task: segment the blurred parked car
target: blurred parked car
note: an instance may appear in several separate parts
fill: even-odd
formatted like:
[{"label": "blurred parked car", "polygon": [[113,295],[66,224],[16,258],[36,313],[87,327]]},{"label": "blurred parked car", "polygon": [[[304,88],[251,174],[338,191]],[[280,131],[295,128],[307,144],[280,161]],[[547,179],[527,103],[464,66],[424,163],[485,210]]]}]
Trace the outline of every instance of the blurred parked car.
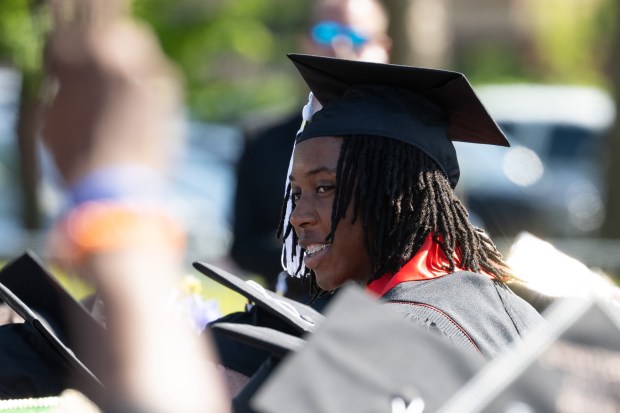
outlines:
[{"label": "blurred parked car", "polygon": [[572,237],[592,235],[601,227],[605,216],[604,193],[604,166],[606,161],[605,142],[606,134],[615,119],[615,108],[612,100],[606,93],[596,88],[572,86],[523,84],[519,85],[486,85],[475,88],[480,98],[512,143],[510,148],[457,143],[457,151],[462,172],[459,189],[474,218],[494,237],[513,237],[521,231],[527,231],[541,237]]}]

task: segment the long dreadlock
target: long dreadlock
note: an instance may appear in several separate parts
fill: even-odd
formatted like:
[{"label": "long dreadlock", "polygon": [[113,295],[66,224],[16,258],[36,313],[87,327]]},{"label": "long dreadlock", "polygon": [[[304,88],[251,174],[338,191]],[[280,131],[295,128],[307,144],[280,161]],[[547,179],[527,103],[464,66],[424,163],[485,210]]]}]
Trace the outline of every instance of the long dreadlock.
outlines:
[{"label": "long dreadlock", "polygon": [[[337,168],[337,187],[332,212],[332,226],[326,241],[333,242],[337,225],[344,218],[350,204],[353,200],[352,224],[358,219],[362,220],[366,244],[373,270],[370,282],[386,273],[396,273],[414,256],[431,232],[450,263],[447,271],[453,272],[458,267],[475,272],[485,271],[498,281],[507,282],[514,278],[494,244],[482,230],[474,227],[469,220],[466,209],[456,196],[447,179],[432,159],[412,145],[392,139],[365,135],[344,137]],[[284,221],[284,208],[277,235],[286,237],[292,230],[291,224]],[[313,271],[306,269],[304,276],[309,276],[316,288]],[[290,185],[285,198],[285,205],[290,193]],[[460,262],[455,262],[455,251],[460,258]],[[293,242],[298,243],[295,236]]]}]

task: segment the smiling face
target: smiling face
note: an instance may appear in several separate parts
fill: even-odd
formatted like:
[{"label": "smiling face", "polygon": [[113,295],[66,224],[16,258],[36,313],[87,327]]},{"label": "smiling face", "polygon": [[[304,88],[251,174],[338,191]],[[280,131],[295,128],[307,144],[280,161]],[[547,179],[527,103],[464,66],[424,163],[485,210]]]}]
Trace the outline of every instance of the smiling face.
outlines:
[{"label": "smiling face", "polygon": [[334,236],[334,242],[328,245],[325,240],[331,229],[332,206],[336,192],[337,165],[343,138],[333,137],[320,137],[305,140],[296,145],[291,176],[291,190],[295,205],[290,221],[298,237],[300,246],[305,250],[304,265],[315,272],[317,283],[322,290],[330,291],[342,286],[346,281],[366,282],[371,274],[370,258],[364,243],[363,227],[360,219],[351,225],[351,204],[348,213],[338,224]]}]

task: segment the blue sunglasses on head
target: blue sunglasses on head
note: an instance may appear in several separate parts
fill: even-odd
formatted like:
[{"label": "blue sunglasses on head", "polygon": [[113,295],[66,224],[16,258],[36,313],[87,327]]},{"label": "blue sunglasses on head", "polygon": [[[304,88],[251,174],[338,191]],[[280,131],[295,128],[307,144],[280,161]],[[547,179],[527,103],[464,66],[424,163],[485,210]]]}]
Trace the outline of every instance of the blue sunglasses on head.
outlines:
[{"label": "blue sunglasses on head", "polygon": [[334,39],[339,36],[343,36],[350,40],[353,47],[357,48],[363,46],[369,39],[369,38],[360,34],[351,28],[335,21],[324,21],[315,25],[311,30],[311,35],[314,41],[318,44],[327,46],[331,45]]}]

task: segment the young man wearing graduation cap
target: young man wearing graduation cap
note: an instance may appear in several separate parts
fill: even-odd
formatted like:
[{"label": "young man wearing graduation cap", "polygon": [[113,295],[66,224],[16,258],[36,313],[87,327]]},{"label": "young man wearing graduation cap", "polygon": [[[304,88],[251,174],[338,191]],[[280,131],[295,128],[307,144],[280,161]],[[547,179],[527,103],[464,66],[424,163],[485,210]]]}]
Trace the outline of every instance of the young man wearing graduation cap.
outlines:
[{"label": "young man wearing graduation cap", "polygon": [[346,60],[306,55],[289,55],[314,95],[304,109],[305,124],[298,134],[290,169],[280,233],[285,238],[283,260],[289,274],[312,279],[319,292],[332,292],[351,281],[361,284],[397,311],[431,329],[440,331],[457,345],[490,358],[521,337],[543,318],[505,285],[514,279],[493,243],[485,234],[470,223],[467,212],[453,191],[459,177],[459,167],[453,140],[508,146],[506,138],[480,102],[464,76],[454,72]]}]

